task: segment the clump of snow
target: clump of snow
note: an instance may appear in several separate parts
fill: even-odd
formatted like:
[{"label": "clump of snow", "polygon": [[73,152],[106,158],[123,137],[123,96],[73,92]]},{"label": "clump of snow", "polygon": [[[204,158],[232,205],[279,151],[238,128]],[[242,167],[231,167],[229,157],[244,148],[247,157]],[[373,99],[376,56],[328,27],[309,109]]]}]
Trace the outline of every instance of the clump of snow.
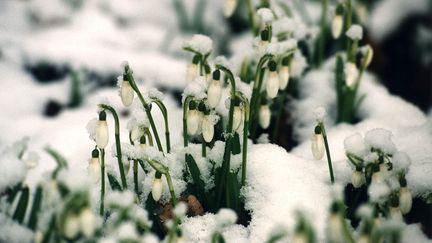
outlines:
[{"label": "clump of snow", "polygon": [[356,214],[359,218],[371,218],[373,217],[373,213],[374,209],[368,204],[363,204],[357,209]]},{"label": "clump of snow", "polygon": [[0,213],[0,242],[33,242],[34,238],[34,233],[29,229],[28,228],[13,221],[7,216],[2,213]]},{"label": "clump of snow", "polygon": [[385,183],[379,182],[373,182],[368,188],[368,192],[369,198],[371,202],[378,202],[378,203],[383,201],[386,200],[391,192],[390,188]]},{"label": "clump of snow", "polygon": [[306,59],[301,52],[302,51],[297,50],[296,51],[290,64],[290,73],[292,77],[300,77],[303,73],[304,69],[308,66]]},{"label": "clump of snow", "polygon": [[157,89],[155,88],[150,88],[148,92],[148,96],[153,99],[157,99],[158,100],[163,101],[164,97],[164,94]]},{"label": "clump of snow", "polygon": [[257,10],[257,14],[262,22],[267,24],[271,22],[273,20],[274,16],[271,10],[267,8],[261,8]]},{"label": "clump of snow", "polygon": [[202,76],[199,76],[192,82],[187,85],[183,93],[183,100],[188,96],[194,96],[194,98],[200,100],[206,97],[207,84],[206,83],[206,78]]},{"label": "clump of snow", "polygon": [[346,152],[357,156],[362,158],[368,154],[368,150],[369,150],[364,141],[362,135],[361,137],[360,133],[356,133],[348,137],[344,140],[344,147]]},{"label": "clump of snow", "polygon": [[25,179],[27,170],[26,165],[23,161],[19,159],[17,154],[12,151],[8,149],[1,152],[0,157],[0,192],[4,192],[8,188],[17,184]]},{"label": "clump of snow", "polygon": [[91,140],[95,141],[96,137],[96,129],[98,121],[98,119],[97,118],[93,118],[87,123],[86,128],[86,129],[89,135],[89,137]]},{"label": "clump of snow", "polygon": [[233,224],[237,221],[237,215],[233,210],[226,208],[221,208],[216,215],[216,223],[218,228],[222,228],[226,226],[229,226]]},{"label": "clump of snow", "polygon": [[326,116],[327,113],[325,108],[321,106],[317,107],[316,107],[313,112],[316,120],[319,122],[322,122]]},{"label": "clump of snow", "polygon": [[276,20],[272,23],[273,31],[276,35],[284,33],[292,33],[295,29],[295,24],[292,18],[284,17],[283,17]]},{"label": "clump of snow", "polygon": [[119,191],[113,191],[109,193],[106,197],[106,202],[107,206],[115,208],[127,208],[133,205],[134,203],[135,197],[133,193],[130,191],[126,190],[121,192]]},{"label": "clump of snow", "polygon": [[404,152],[401,152],[399,151],[394,154],[393,155],[392,159],[393,169],[398,172],[402,172],[407,173],[408,171],[409,166],[411,165],[411,161],[408,155]]},{"label": "clump of snow", "polygon": [[389,131],[385,129],[380,128],[376,128],[369,131],[365,134],[365,140],[368,145],[373,148],[378,149],[379,149],[386,154],[393,154],[397,151],[396,147],[391,138],[393,134]]},{"label": "clump of snow", "polygon": [[232,69],[231,66],[232,66],[231,64],[225,56],[217,56],[214,60],[214,64],[216,65],[220,65],[230,69]]},{"label": "clump of snow", "polygon": [[363,36],[363,29],[360,25],[354,24],[347,30],[346,35],[347,36],[351,39],[354,40],[361,40]]},{"label": "clump of snow", "polygon": [[178,218],[182,218],[186,215],[187,209],[187,205],[183,202],[179,202],[175,207],[173,211],[174,215]]},{"label": "clump of snow", "polygon": [[200,34],[195,34],[190,40],[185,42],[183,46],[185,48],[189,48],[198,52],[205,55],[206,54],[210,53],[212,50],[212,41],[208,36]]}]

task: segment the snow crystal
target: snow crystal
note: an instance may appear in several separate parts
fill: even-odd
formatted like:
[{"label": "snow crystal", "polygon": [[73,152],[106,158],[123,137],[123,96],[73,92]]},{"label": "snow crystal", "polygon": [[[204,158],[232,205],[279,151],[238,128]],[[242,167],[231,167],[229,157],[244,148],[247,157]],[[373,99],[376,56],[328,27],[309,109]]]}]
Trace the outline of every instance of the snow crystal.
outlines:
[{"label": "snow crystal", "polygon": [[392,133],[389,131],[381,128],[377,128],[369,131],[365,134],[365,140],[368,145],[373,148],[378,149],[379,149],[386,154],[392,154],[396,152],[396,147],[392,140],[391,141]]},{"label": "snow crystal", "polygon": [[279,42],[279,47],[281,54],[285,54],[287,52],[296,48],[297,48],[297,40],[292,38],[287,40]]},{"label": "snow crystal", "polygon": [[106,197],[106,204],[110,207],[128,208],[129,207],[133,205],[135,199],[134,194],[130,191],[122,191],[124,192],[116,191],[111,191]]},{"label": "snow crystal", "polygon": [[236,90],[240,91],[248,100],[250,102],[251,97],[252,93],[252,85],[244,82],[238,77],[235,77],[236,86]]},{"label": "snow crystal", "polygon": [[266,144],[270,143],[269,134],[267,133],[263,133],[258,137],[257,142],[259,144]]},{"label": "snow crystal", "polygon": [[316,107],[313,112],[316,120],[319,122],[323,122],[324,118],[325,118],[327,113],[325,108],[321,106],[317,107]]},{"label": "snow crystal", "polygon": [[133,204],[131,209],[130,212],[130,216],[135,219],[135,221],[139,222],[139,223],[144,225],[151,226],[152,224],[152,223],[149,219],[148,211],[136,204]]},{"label": "snow crystal", "polygon": [[363,35],[363,30],[361,26],[355,24],[351,26],[346,33],[346,36],[353,40],[361,40]]},{"label": "snow crystal", "polygon": [[411,164],[411,160],[408,155],[404,152],[399,152],[401,151],[394,153],[392,159],[393,169],[398,172],[401,171],[402,171],[405,173],[409,172],[408,171],[408,169]]},{"label": "snow crystal", "polygon": [[144,237],[143,237],[141,242],[152,243],[159,243],[159,239],[155,235],[151,234],[147,233],[149,234],[144,235]]},{"label": "snow crystal", "polygon": [[257,10],[257,14],[262,22],[267,24],[271,22],[272,21],[274,17],[272,11],[270,9],[266,8],[261,8]]},{"label": "snow crystal", "polygon": [[216,65],[220,65],[231,69],[231,64],[225,56],[217,56],[214,60],[214,64]]},{"label": "snow crystal", "polygon": [[80,173],[80,171],[75,171],[63,169],[59,173],[57,177],[59,183],[66,185],[70,190],[75,191],[87,191],[90,187],[92,184],[88,174],[86,173]]},{"label": "snow crystal", "polygon": [[17,155],[11,151],[5,150],[0,156],[0,192],[2,192],[8,188],[17,184],[25,179],[27,169],[25,163],[18,159]]},{"label": "snow crystal", "polygon": [[361,133],[356,133],[348,137],[344,140],[344,147],[346,151],[346,152],[357,156],[362,158],[368,154],[368,148],[364,142],[363,137],[359,134]]},{"label": "snow crystal", "polygon": [[195,34],[190,40],[185,42],[183,46],[185,48],[189,48],[202,54],[207,54],[211,52],[212,50],[212,40],[207,36],[200,34]]}]

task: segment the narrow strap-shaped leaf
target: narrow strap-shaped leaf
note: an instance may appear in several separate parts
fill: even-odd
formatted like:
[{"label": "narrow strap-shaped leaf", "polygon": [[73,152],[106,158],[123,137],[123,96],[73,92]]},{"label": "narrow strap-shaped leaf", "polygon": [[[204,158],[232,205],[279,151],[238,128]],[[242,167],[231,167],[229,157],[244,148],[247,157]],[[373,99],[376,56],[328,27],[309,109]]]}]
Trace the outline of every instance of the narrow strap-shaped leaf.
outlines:
[{"label": "narrow strap-shaped leaf", "polygon": [[228,175],[227,186],[227,196],[228,194],[227,206],[237,211],[239,207],[240,202],[239,197],[240,199],[240,184],[239,184],[237,179],[237,175],[234,171],[230,171]]},{"label": "narrow strap-shaped leaf", "polygon": [[27,209],[29,197],[29,189],[28,187],[24,187],[21,191],[21,195],[13,216],[13,220],[15,220],[19,222],[20,223],[22,223],[25,217]]},{"label": "narrow strap-shaped leaf", "polygon": [[107,173],[108,180],[113,191],[114,190],[120,191],[122,190],[121,186],[119,182],[115,177],[115,176],[110,173]]},{"label": "narrow strap-shaped leaf", "polygon": [[241,152],[240,137],[238,133],[236,132],[233,137],[232,144],[233,145],[232,148],[232,154],[235,155],[240,153]]},{"label": "narrow strap-shaped leaf", "polygon": [[8,189],[7,194],[8,195],[7,202],[11,204],[12,204],[12,203],[20,190],[22,189],[22,183],[19,183],[13,187]]},{"label": "narrow strap-shaped leaf", "polygon": [[207,198],[205,191],[205,184],[201,178],[200,175],[200,171],[192,155],[188,154],[186,156],[186,162],[190,173],[194,182],[198,195],[199,196],[201,200],[206,200],[207,202],[206,196]]},{"label": "narrow strap-shaped leaf", "polygon": [[56,169],[53,171],[52,176],[54,178],[56,178],[57,175],[60,170],[68,167],[68,163],[67,161],[60,153],[53,149],[49,147],[46,147],[45,150],[48,154],[52,156],[55,161],[56,161],[57,165]]},{"label": "narrow strap-shaped leaf", "polygon": [[38,218],[38,214],[41,206],[42,198],[42,194],[43,190],[41,186],[38,186],[36,190],[32,206],[30,213],[30,217],[28,223],[28,227],[33,230],[36,228]]}]

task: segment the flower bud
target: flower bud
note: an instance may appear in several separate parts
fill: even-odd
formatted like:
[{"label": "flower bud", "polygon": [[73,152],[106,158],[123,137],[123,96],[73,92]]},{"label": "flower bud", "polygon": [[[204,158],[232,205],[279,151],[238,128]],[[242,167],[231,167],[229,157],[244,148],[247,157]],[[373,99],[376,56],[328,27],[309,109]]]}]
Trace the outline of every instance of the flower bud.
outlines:
[{"label": "flower bud", "polygon": [[289,66],[282,66],[280,70],[279,71],[279,88],[280,90],[284,90],[288,85],[289,80],[290,76],[289,71]]},{"label": "flower bud", "polygon": [[123,77],[123,81],[121,82],[120,93],[122,103],[127,107],[131,105],[133,101],[134,97],[134,91],[131,86],[128,80],[125,79],[125,77]]},{"label": "flower bud", "polygon": [[318,126],[316,126],[315,131],[315,133],[312,138],[311,150],[313,155],[316,160],[320,160],[323,158],[324,154],[324,142],[323,137],[321,132],[321,128]]},{"label": "flower bud", "polygon": [[108,128],[106,120],[106,113],[105,111],[101,111],[99,114],[99,120],[97,123],[96,129],[95,136],[96,143],[99,148],[103,149],[107,146],[109,138]]},{"label": "flower bud", "polygon": [[337,14],[333,17],[332,22],[331,30],[332,34],[332,35],[334,39],[338,39],[340,36],[342,32],[343,26],[343,19],[341,15]]},{"label": "flower bud", "polygon": [[343,238],[343,228],[341,216],[337,213],[331,213],[328,223],[327,230],[327,235],[329,242],[339,242],[341,238],[342,240]]},{"label": "flower bud", "polygon": [[364,49],[364,58],[363,56],[364,60],[364,68],[368,67],[370,64],[373,58],[373,54],[374,54],[372,47],[369,45],[367,45]]},{"label": "flower bud", "polygon": [[233,118],[233,131],[239,130],[238,129],[243,121],[243,110],[240,106],[236,106],[234,107]]},{"label": "flower bud", "polygon": [[92,157],[89,161],[88,167],[87,169],[88,173],[93,180],[94,183],[96,183],[100,180],[101,172],[101,167],[99,159],[99,151],[96,149],[95,148],[92,152]]},{"label": "flower bud", "polygon": [[258,53],[261,55],[263,55],[266,51],[269,44],[269,31],[266,29],[262,31],[260,35],[260,39],[258,43],[257,50],[258,48]]},{"label": "flower bud", "polygon": [[187,84],[193,82],[196,77],[198,73],[198,68],[199,58],[198,56],[194,56],[191,64],[188,65],[187,69],[186,80]]},{"label": "flower bud", "polygon": [[237,0],[224,0],[223,9],[224,16],[227,17],[225,18],[231,17],[235,10],[237,5]]},{"label": "flower bud", "polygon": [[84,236],[89,238],[89,237],[93,236],[95,230],[96,218],[94,214],[90,208],[88,207],[84,209],[83,209],[80,214],[80,221],[81,231],[84,235]]},{"label": "flower bud", "polygon": [[157,171],[153,182],[152,189],[152,196],[155,201],[159,201],[159,200],[161,197],[163,191],[163,187],[162,183],[161,176]]},{"label": "flower bud", "polygon": [[347,62],[344,69],[346,85],[351,88],[353,87],[356,81],[356,79],[358,75],[358,70],[355,64],[350,62]]},{"label": "flower bud", "polygon": [[209,115],[205,115],[202,121],[202,133],[204,140],[208,143],[209,143],[213,140],[214,134],[214,125],[212,120]]},{"label": "flower bud", "polygon": [[365,177],[361,169],[359,170],[355,169],[357,170],[353,172],[352,175],[351,181],[354,188],[360,188],[365,182]]},{"label": "flower bud", "polygon": [[271,112],[269,106],[266,104],[264,104],[260,106],[259,113],[259,125],[264,129],[268,128],[270,124],[271,116]]},{"label": "flower bud", "polygon": [[207,98],[208,104],[210,108],[214,108],[219,104],[221,97],[221,93],[222,89],[220,81],[220,72],[219,70],[215,70],[213,73],[213,79],[210,84],[207,91],[208,96]]},{"label": "flower bud", "polygon": [[75,238],[78,234],[80,231],[80,220],[78,216],[76,215],[68,215],[64,223],[64,234],[66,238],[71,239]]},{"label": "flower bud", "polygon": [[400,188],[399,199],[399,205],[400,209],[403,214],[408,214],[406,213],[410,212],[412,205],[412,195],[410,191],[407,187],[402,187]]},{"label": "flower bud", "polygon": [[187,114],[187,131],[189,135],[194,135],[198,133],[199,127],[200,115],[198,110],[194,109],[193,110],[189,110]]},{"label": "flower bud", "polygon": [[272,61],[270,61],[268,66],[269,68],[269,72],[267,80],[266,89],[268,97],[273,98],[275,98],[277,95],[279,88],[279,78],[278,74],[276,70],[276,62]]}]

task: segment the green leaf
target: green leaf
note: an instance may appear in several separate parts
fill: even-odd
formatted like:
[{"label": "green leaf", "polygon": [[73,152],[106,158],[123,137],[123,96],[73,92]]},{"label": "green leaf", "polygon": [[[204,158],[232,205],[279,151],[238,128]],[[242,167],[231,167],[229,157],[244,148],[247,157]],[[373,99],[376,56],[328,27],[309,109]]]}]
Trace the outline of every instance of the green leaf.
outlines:
[{"label": "green leaf", "polygon": [[53,171],[52,176],[54,178],[56,178],[58,173],[61,169],[66,168],[68,167],[68,163],[67,161],[60,153],[53,149],[49,147],[46,147],[45,150],[52,158],[56,161],[57,165],[56,169]]},{"label": "green leaf", "polygon": [[234,171],[230,171],[227,178],[227,196],[228,194],[227,202],[227,206],[235,210],[236,212],[239,208],[240,202],[239,197],[240,199],[240,185],[237,179],[237,175]]},{"label": "green leaf", "polygon": [[194,186],[198,194],[198,196],[204,203],[204,201],[208,202],[207,200],[207,196],[205,192],[205,184],[201,178],[200,175],[200,171],[192,155],[188,154],[186,154],[186,163],[189,170],[191,176],[194,182]]},{"label": "green leaf", "polygon": [[241,151],[240,137],[238,133],[236,132],[233,137],[232,144],[232,154],[235,155],[240,153]]},{"label": "green leaf", "polygon": [[11,205],[19,191],[22,189],[22,183],[19,183],[17,184],[11,188],[9,188],[6,192],[7,196],[8,194],[7,200],[8,204],[9,202]]},{"label": "green leaf", "polygon": [[114,190],[120,191],[122,190],[121,186],[119,182],[113,174],[109,173],[107,173],[108,180],[113,191]]},{"label": "green leaf", "polygon": [[38,186],[36,190],[32,206],[28,223],[28,227],[33,230],[35,230],[37,223],[39,210],[40,210],[42,199],[42,194],[43,190],[41,186]]},{"label": "green leaf", "polygon": [[17,206],[13,215],[13,220],[15,220],[20,223],[22,223],[25,217],[27,209],[29,197],[29,189],[28,187],[24,187],[21,191],[21,195]]},{"label": "green leaf", "polygon": [[344,98],[344,92],[343,92],[345,85],[344,78],[345,80],[344,73],[344,66],[343,59],[341,55],[338,55],[336,61],[335,80],[336,80],[335,84],[336,86],[337,102],[338,120],[340,121],[342,116],[342,112],[343,108],[342,109]]}]

